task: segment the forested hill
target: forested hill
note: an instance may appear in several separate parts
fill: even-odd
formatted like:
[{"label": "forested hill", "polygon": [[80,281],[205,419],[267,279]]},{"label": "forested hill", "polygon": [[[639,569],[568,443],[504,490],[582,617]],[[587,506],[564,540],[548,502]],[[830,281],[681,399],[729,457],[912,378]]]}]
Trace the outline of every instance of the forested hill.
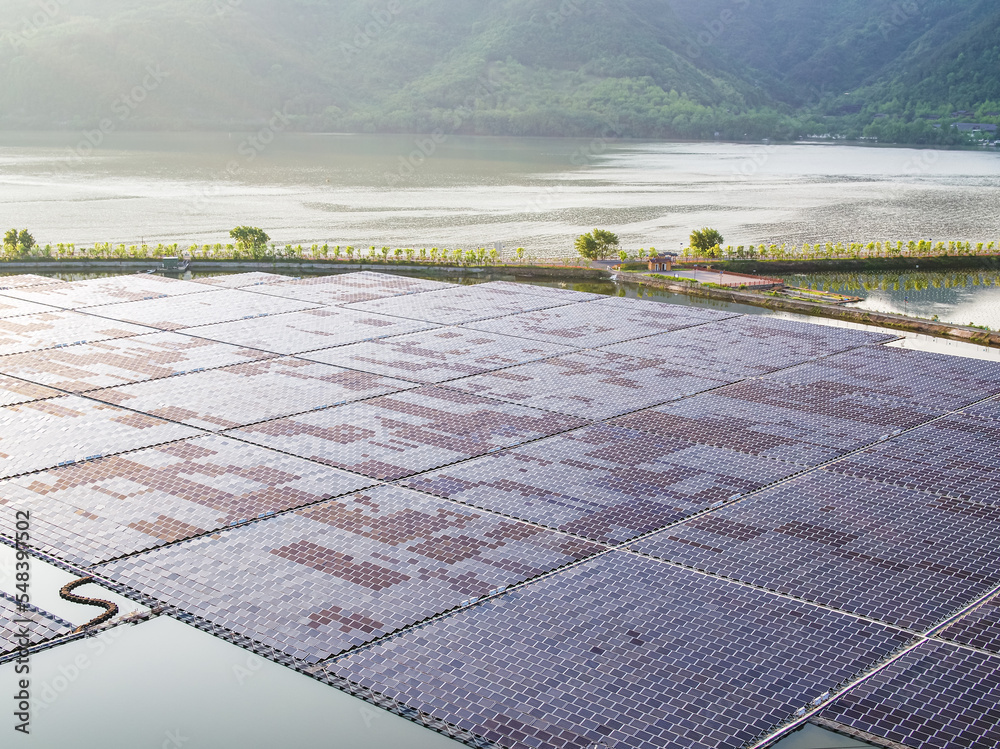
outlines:
[{"label": "forested hill", "polygon": [[653,137],[787,138],[812,132],[891,133],[914,140],[950,137],[949,128],[933,129],[934,117],[964,110],[983,122],[1000,107],[1000,14],[994,0],[465,0],[162,0],[154,5],[127,0],[0,0],[0,127],[93,127],[103,120],[117,128],[241,128],[269,120],[279,110],[292,127],[317,130],[455,132],[526,135],[592,135],[598,133]]}]

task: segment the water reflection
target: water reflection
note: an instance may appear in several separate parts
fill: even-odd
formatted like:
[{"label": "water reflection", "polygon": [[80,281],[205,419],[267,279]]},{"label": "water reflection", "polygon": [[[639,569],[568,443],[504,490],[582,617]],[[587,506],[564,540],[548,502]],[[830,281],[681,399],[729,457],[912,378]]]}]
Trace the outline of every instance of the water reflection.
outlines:
[{"label": "water reflection", "polygon": [[822,273],[790,275],[785,278],[791,284],[819,290],[830,291],[863,298],[862,302],[852,306],[868,310],[909,315],[961,325],[987,326],[993,329],[1000,329],[1000,270],[969,271]]}]

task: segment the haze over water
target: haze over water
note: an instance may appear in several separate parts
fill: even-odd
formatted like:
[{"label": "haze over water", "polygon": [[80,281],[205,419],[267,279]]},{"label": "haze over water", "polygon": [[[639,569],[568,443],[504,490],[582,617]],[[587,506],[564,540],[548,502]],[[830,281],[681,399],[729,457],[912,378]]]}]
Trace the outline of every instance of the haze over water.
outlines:
[{"label": "haze over water", "polygon": [[721,229],[728,243],[859,241],[910,239],[997,241],[1000,234],[1000,153],[818,145],[755,145],[551,139],[278,134],[267,145],[242,134],[113,133],[94,149],[80,132],[28,134],[0,133],[0,204],[5,224],[28,227],[41,243],[147,242],[226,243],[229,229],[238,224],[261,225],[277,243],[421,247],[469,247],[503,242],[537,256],[571,256],[573,237],[596,226],[618,231],[626,248],[677,249],[693,228],[708,225]]}]

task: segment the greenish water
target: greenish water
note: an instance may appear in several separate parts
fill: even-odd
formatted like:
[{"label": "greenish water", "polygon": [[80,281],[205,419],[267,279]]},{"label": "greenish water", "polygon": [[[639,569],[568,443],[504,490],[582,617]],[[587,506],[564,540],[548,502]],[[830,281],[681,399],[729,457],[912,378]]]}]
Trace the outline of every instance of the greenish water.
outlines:
[{"label": "greenish water", "polygon": [[1000,329],[1000,270],[978,271],[944,271],[880,272],[821,273],[786,275],[784,280],[793,285],[835,292],[863,298],[862,302],[851,306],[874,311],[896,313],[962,325],[986,326],[995,330]]}]

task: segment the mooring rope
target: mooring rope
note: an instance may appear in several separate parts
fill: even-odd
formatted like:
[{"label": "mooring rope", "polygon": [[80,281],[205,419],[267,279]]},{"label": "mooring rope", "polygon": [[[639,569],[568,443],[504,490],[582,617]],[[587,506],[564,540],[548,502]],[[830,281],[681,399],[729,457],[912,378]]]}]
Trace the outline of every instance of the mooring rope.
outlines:
[{"label": "mooring rope", "polygon": [[112,602],[100,599],[88,598],[74,594],[73,590],[94,581],[92,577],[85,577],[66,584],[60,591],[60,597],[66,601],[89,606],[98,606],[105,609],[104,613],[88,623],[76,628],[75,633],[81,632],[88,627],[97,626],[113,619],[119,612],[118,606]]}]

